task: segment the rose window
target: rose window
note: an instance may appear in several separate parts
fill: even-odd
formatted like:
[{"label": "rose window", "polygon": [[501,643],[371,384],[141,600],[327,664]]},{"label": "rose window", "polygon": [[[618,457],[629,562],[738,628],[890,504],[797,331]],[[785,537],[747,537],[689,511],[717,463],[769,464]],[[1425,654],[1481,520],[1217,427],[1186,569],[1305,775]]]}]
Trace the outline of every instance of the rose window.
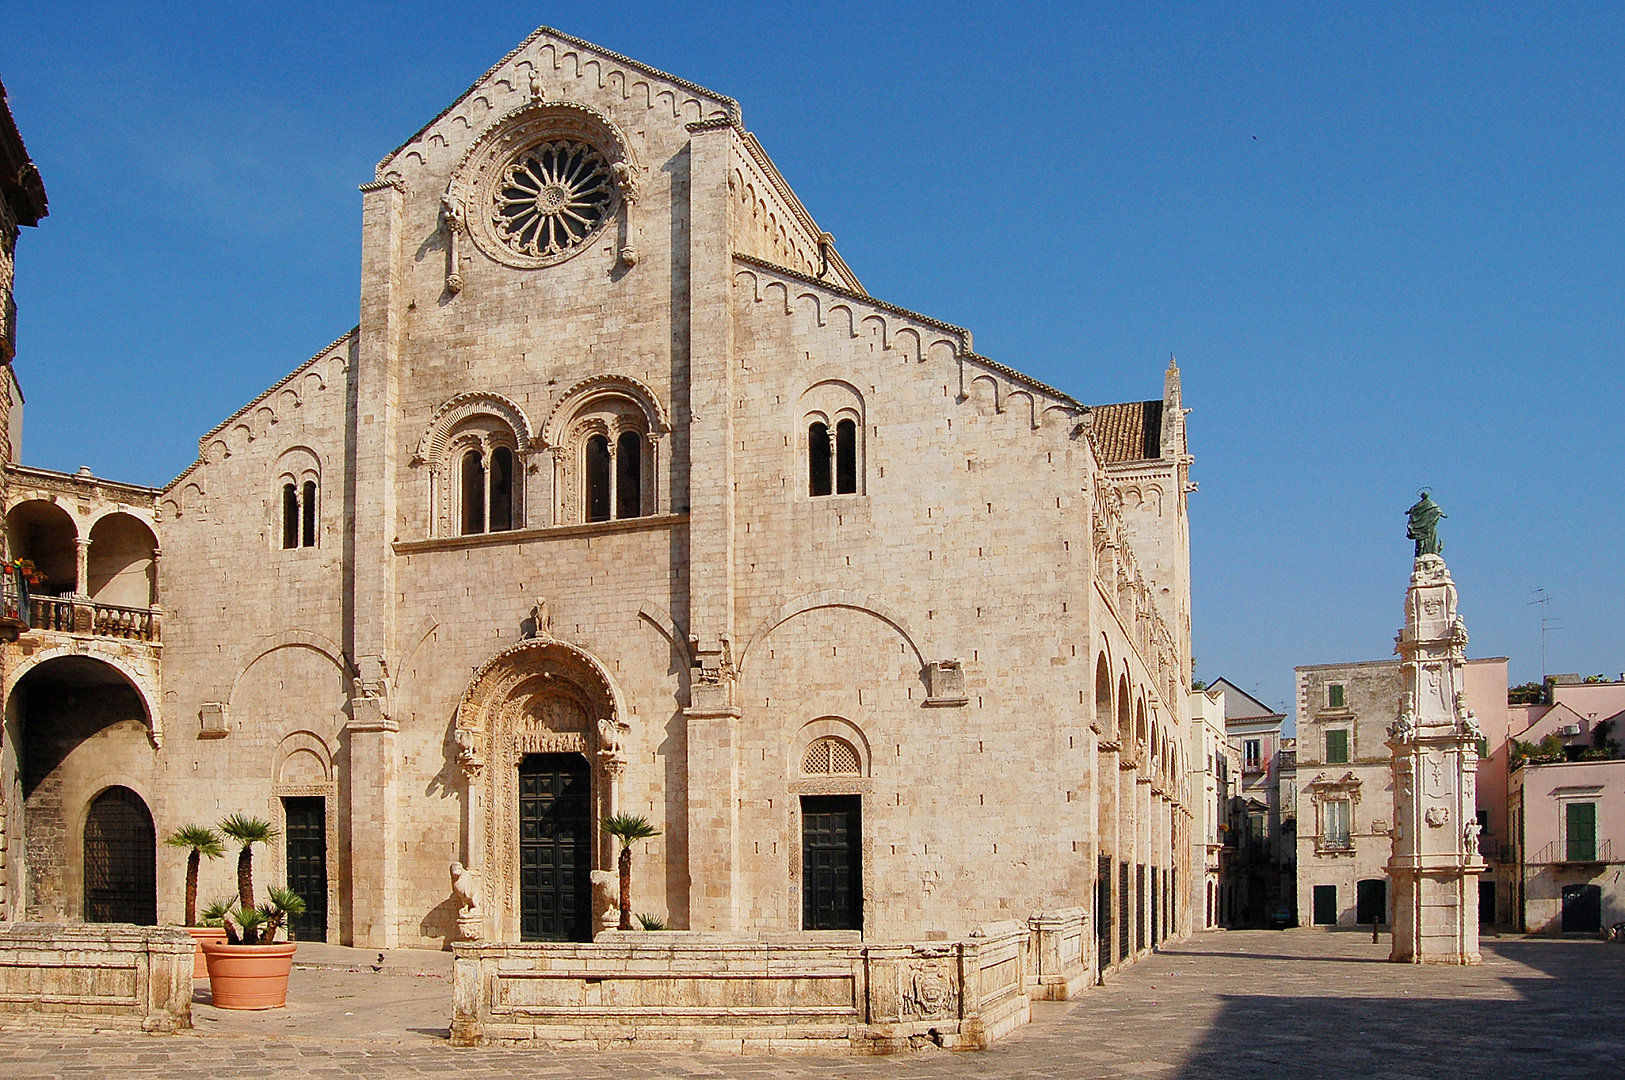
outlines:
[{"label": "rose window", "polygon": [[492,226],[505,243],[519,253],[536,259],[559,255],[581,245],[596,232],[610,216],[615,200],[614,178],[609,164],[595,148],[584,142],[562,139],[539,143],[520,154],[503,172],[493,194]]}]

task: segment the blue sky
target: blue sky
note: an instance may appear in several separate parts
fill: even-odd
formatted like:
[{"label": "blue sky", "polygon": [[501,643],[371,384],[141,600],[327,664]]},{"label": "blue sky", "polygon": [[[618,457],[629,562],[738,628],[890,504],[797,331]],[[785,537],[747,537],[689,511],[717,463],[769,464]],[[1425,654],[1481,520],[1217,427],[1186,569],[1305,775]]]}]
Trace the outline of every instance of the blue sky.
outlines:
[{"label": "blue sky", "polygon": [[51,196],[51,216],[20,242],[18,371],[28,396],[25,461],[161,486],[193,460],[198,436],[357,321],[360,185],[372,167],[538,25],[549,24],[741,100],[745,119],[873,295],[973,330],[978,350],[1092,402],[1157,396],[1169,353],[1182,364],[1199,492],[1191,499],[1198,676],[1225,676],[1274,704],[1290,705],[1294,664],[1380,658],[1390,651],[1410,559],[1401,513],[1426,484],[1450,516],[1441,530],[1477,655],[1509,655],[1515,681],[1540,677],[1539,587],[1551,595],[1550,671],[1625,670],[1620,453],[1625,327],[1625,6],[1613,4],[480,4],[47,4],[16,0],[0,37],[0,78]]}]

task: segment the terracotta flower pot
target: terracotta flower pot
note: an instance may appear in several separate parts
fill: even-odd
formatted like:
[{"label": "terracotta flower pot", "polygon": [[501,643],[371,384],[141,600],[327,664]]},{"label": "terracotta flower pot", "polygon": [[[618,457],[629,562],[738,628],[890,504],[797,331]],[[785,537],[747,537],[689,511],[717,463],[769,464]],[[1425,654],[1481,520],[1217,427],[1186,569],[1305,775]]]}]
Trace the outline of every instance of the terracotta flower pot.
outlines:
[{"label": "terracotta flower pot", "polygon": [[224,927],[186,927],[197,944],[194,956],[193,979],[208,977],[206,960],[202,947],[205,941],[225,943],[227,935]]},{"label": "terracotta flower pot", "polygon": [[223,1009],[254,1010],[283,1007],[286,1003],[287,985],[296,944],[291,942],[268,945],[235,945],[205,941],[200,945],[205,955],[213,1004]]}]

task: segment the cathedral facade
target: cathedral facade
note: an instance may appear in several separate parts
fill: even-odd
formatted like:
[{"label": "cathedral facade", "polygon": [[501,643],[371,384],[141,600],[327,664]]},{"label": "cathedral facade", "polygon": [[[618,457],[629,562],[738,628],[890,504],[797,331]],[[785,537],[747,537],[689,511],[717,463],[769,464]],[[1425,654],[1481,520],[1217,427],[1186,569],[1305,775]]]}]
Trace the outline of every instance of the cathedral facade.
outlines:
[{"label": "cathedral facade", "polygon": [[[875,941],[958,938],[980,925],[1078,906],[1089,913],[1089,956],[1104,970],[1190,928],[1192,853],[1188,786],[1190,621],[1185,414],[1172,365],[1157,399],[1094,407],[974,352],[970,332],[871,298],[744,125],[737,102],[546,28],[529,38],[379,165],[363,192],[360,323],[201,438],[199,460],[160,491],[11,466],[6,508],[11,555],[36,567],[27,628],[5,649],[6,916],[31,919],[180,918],[184,858],[151,840],[240,810],[272,820],[281,835],[260,863],[312,901],[300,935],[374,948],[591,937],[591,870],[611,870],[618,850],[602,819],[641,814],[661,833],[636,847],[633,908],[682,929],[736,933],[847,931]],[[230,892],[230,866],[205,866],[203,896]],[[144,882],[115,871],[153,858]]]}]

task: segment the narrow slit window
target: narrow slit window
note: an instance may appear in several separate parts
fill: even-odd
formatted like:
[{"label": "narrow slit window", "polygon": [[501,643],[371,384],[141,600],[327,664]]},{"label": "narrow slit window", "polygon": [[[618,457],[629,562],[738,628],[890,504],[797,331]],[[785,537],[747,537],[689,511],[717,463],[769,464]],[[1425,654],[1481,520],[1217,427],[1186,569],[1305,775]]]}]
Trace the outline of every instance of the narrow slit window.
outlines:
[{"label": "narrow slit window", "polygon": [[857,493],[857,443],[856,422],[850,419],[844,419],[837,422],[835,444],[836,492],[840,494]]},{"label": "narrow slit window", "polygon": [[489,532],[509,531],[514,527],[513,514],[513,486],[514,460],[512,451],[505,447],[498,447],[492,451],[489,484]]},{"label": "narrow slit window", "polygon": [[814,422],[809,427],[809,492],[811,496],[824,496],[832,493],[831,442],[828,426],[821,422]]},{"label": "narrow slit window", "polygon": [[302,502],[302,523],[301,546],[313,548],[316,544],[318,519],[317,514],[317,484],[312,480],[308,480],[303,483]]},{"label": "narrow slit window", "polygon": [[283,485],[282,494],[282,549],[292,549],[298,547],[299,535],[299,502],[297,489],[294,483],[288,482]]},{"label": "narrow slit window", "polygon": [[641,477],[642,473],[642,435],[628,431],[618,436],[615,468],[616,474],[616,502],[615,517],[620,518],[634,518],[640,516],[642,511]]},{"label": "narrow slit window", "polygon": [[470,450],[462,457],[461,472],[462,500],[462,534],[467,536],[485,532],[485,471],[482,453],[477,450]]},{"label": "narrow slit window", "polygon": [[592,522],[606,521],[611,519],[611,457],[607,438],[602,435],[593,435],[587,441],[585,448],[586,497],[587,521]]}]

